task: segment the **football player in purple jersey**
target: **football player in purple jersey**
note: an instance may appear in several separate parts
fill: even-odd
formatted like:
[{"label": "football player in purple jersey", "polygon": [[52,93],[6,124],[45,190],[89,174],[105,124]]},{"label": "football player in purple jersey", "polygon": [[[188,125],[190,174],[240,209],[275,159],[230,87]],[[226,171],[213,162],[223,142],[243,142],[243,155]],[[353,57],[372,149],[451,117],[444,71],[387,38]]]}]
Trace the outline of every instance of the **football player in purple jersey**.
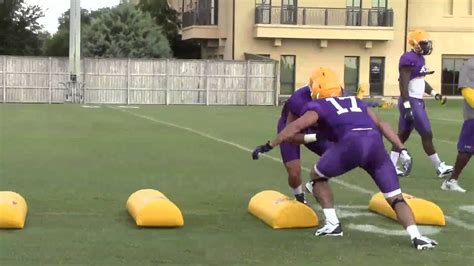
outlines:
[{"label": "football player in purple jersey", "polygon": [[317,125],[318,135],[322,135],[334,143],[321,157],[311,171],[311,180],[313,194],[322,207],[325,218],[325,225],[315,231],[315,236],[342,236],[343,232],[341,224],[336,214],[332,191],[328,182],[330,178],[338,176],[358,167],[363,168],[372,178],[396,213],[398,219],[408,233],[415,248],[420,250],[433,248],[439,245],[436,241],[421,235],[415,223],[414,217],[410,207],[403,198],[395,168],[385,150],[382,134],[400,151],[400,161],[409,168],[412,162],[411,158],[407,151],[395,132],[390,128],[389,124],[377,118],[364,102],[354,96],[346,97],[340,97],[341,91],[339,86],[333,86],[323,81],[320,83],[312,86],[311,93],[316,100],[310,102],[301,110],[300,117],[287,125],[273,140],[255,148],[252,155],[253,159],[258,159],[259,154],[264,153],[292,138],[307,128]]},{"label": "football player in purple jersey", "polygon": [[[426,68],[424,56],[432,53],[432,43],[427,33],[422,30],[416,30],[409,33],[408,41],[412,48],[412,50],[403,54],[400,59],[399,64],[399,85],[401,94],[398,105],[400,113],[398,135],[403,144],[407,141],[414,128],[420,134],[424,150],[435,167],[438,177],[442,178],[447,176],[452,172],[453,167],[441,161],[435,149],[433,142],[433,134],[425,107],[425,103],[423,99],[424,94],[432,95],[436,100],[441,101],[443,105],[446,101],[446,98],[432,88],[425,80],[425,76],[434,73],[434,71],[430,71]],[[400,154],[396,147],[394,146],[390,155],[392,163],[397,166],[398,159]],[[403,172],[397,169],[397,175],[404,176]]]},{"label": "football player in purple jersey", "polygon": [[[313,129],[309,129],[305,131],[308,133],[304,139],[304,134],[299,134],[290,140],[283,142],[280,146],[280,151],[282,160],[288,174],[288,183],[296,199],[302,203],[306,203],[305,195],[303,191],[301,177],[300,145],[305,145],[309,150],[320,156],[332,144],[323,137],[317,138]],[[330,79],[337,81],[336,74],[329,69],[321,67],[312,72],[308,85],[305,86],[295,91],[289,99],[284,104],[277,126],[277,133],[281,132],[286,125],[299,118],[302,109],[306,104],[312,100],[311,93],[311,85],[317,83],[317,80],[323,77],[326,79]]]}]

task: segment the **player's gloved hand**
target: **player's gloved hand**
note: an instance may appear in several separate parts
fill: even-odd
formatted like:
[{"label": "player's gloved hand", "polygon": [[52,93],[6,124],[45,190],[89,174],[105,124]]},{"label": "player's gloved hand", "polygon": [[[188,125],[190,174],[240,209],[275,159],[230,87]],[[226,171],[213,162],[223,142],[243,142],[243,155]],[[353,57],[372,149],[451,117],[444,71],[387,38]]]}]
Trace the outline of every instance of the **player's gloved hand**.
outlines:
[{"label": "player's gloved hand", "polygon": [[274,148],[270,145],[270,141],[269,140],[266,144],[257,146],[252,153],[252,159],[254,160],[258,160],[260,154],[266,153],[273,149]]},{"label": "player's gloved hand", "polygon": [[436,93],[434,96],[435,100],[440,101],[443,106],[446,103],[447,99],[447,97],[442,97],[444,96],[439,93]]},{"label": "player's gloved hand", "polygon": [[410,122],[414,120],[414,116],[413,111],[412,109],[409,101],[405,101],[403,104],[404,109],[403,110],[403,116],[406,121]]},{"label": "player's gloved hand", "polygon": [[413,160],[407,149],[402,149],[400,153],[400,155],[399,159],[402,167],[402,171],[403,171],[405,176],[408,176],[412,170]]}]

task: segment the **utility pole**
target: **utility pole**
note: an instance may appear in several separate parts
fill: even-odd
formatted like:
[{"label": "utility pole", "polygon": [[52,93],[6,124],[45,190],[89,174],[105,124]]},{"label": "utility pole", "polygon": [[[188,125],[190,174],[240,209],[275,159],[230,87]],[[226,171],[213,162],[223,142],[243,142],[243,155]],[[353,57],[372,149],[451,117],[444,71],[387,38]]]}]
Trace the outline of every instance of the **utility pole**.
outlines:
[{"label": "utility pole", "polygon": [[81,88],[79,84],[80,80],[80,76],[81,68],[80,70],[81,48],[81,13],[80,0],[70,0],[70,27],[69,50],[69,71],[70,75],[69,86],[69,95],[73,96],[72,101],[75,101],[75,97]]}]

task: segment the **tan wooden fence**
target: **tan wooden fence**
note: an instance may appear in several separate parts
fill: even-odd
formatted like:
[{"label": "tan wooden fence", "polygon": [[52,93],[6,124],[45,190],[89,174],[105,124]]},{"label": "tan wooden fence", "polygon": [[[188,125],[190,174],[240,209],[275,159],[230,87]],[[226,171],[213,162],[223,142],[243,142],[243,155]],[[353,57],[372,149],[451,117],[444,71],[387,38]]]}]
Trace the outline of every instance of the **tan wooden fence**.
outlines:
[{"label": "tan wooden fence", "polygon": [[7,103],[63,103],[74,92],[73,99],[80,99],[79,102],[93,104],[191,104],[214,105],[276,105],[278,100],[278,63],[271,61],[233,61],[199,60],[180,60],[152,59],[148,60],[134,59],[82,59],[82,74],[79,79],[85,86],[73,92],[66,86],[69,79],[67,58],[22,57],[10,56],[0,56],[0,101]]}]

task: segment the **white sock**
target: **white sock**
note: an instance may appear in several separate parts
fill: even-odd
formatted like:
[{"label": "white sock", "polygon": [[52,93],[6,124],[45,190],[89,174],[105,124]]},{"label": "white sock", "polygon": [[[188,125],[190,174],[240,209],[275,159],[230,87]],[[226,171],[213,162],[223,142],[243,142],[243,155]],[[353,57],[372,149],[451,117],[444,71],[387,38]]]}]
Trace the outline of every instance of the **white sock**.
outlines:
[{"label": "white sock", "polygon": [[303,193],[302,185],[300,185],[296,188],[292,188],[294,195],[300,194]]},{"label": "white sock", "polygon": [[339,223],[339,221],[337,217],[336,212],[334,208],[325,208],[323,210],[325,217],[326,222],[328,222],[335,225]]},{"label": "white sock", "polygon": [[399,152],[391,151],[390,156],[392,162],[395,167],[397,166],[397,164],[400,154]]},{"label": "white sock", "polygon": [[441,162],[441,161],[437,153],[434,154],[429,156],[430,159],[435,167],[438,167]]},{"label": "white sock", "polygon": [[406,230],[410,236],[410,239],[413,239],[417,237],[421,236],[421,235],[416,225],[411,225],[407,227]]}]

